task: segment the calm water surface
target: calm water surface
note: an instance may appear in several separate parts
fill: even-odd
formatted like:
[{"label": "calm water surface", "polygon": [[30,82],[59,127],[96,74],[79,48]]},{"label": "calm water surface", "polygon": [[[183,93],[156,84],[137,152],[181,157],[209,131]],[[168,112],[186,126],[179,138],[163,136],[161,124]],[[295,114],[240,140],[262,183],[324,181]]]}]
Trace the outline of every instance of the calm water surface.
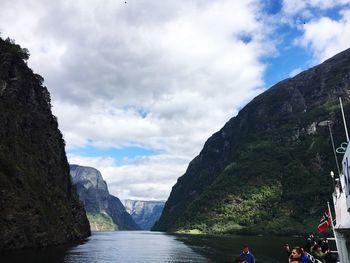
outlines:
[{"label": "calm water surface", "polygon": [[234,258],[238,255],[243,244],[248,244],[255,255],[258,263],[280,263],[287,262],[287,258],[283,247],[286,242],[292,245],[303,245],[303,239],[297,238],[243,236],[223,237],[172,235],[158,232],[136,231],[119,231],[115,232],[95,232],[87,239],[79,244],[69,246],[52,248],[40,250],[24,250],[13,252],[8,252],[0,256],[0,263],[17,263],[21,262],[32,263],[111,263],[138,263],[177,262],[182,263],[191,262],[196,263],[213,262],[217,263],[234,262]]}]

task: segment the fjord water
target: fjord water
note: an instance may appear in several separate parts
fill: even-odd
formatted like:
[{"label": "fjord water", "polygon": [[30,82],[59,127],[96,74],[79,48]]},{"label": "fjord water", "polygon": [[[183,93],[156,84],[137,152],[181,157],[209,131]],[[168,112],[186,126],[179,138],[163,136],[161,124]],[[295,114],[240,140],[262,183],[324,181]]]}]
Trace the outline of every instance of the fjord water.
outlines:
[{"label": "fjord water", "polygon": [[32,263],[107,263],[111,262],[116,263],[138,263],[175,262],[182,263],[191,262],[195,263],[214,262],[220,263],[233,262],[240,251],[240,247],[244,244],[249,244],[253,253],[256,255],[257,263],[273,263],[286,262],[287,258],[283,247],[286,242],[292,245],[302,245],[303,240],[299,238],[242,236],[226,237],[214,237],[198,235],[172,235],[158,232],[138,231],[118,231],[116,232],[95,232],[87,239],[79,244],[63,247],[57,247],[39,250],[24,250],[12,252],[8,252],[0,256],[0,263],[17,263],[21,262]]}]

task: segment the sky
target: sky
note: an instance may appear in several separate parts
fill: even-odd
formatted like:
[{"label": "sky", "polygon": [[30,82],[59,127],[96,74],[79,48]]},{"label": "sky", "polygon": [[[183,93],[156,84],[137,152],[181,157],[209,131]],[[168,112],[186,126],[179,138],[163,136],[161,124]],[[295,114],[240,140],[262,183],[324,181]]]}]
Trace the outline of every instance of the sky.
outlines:
[{"label": "sky", "polygon": [[110,193],[122,199],[149,200],[166,200],[178,177],[184,174],[189,163],[201,150],[206,140],[221,127],[253,98],[275,84],[321,62],[350,47],[350,0],[171,0],[154,1],[148,0],[63,0],[59,1],[43,0],[0,0],[0,37],[5,38],[9,37],[30,51],[29,67],[45,79],[44,83],[51,95],[53,113],[58,119],[59,127],[66,142],[66,151],[69,163],[93,167],[99,170],[107,183]]}]

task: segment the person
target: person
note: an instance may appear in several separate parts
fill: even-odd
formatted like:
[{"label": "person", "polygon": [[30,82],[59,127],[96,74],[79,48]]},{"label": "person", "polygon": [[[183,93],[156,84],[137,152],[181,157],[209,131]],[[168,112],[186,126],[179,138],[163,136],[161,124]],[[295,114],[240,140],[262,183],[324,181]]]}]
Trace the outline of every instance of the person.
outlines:
[{"label": "person", "polygon": [[319,245],[320,246],[323,253],[326,253],[324,252],[329,251],[329,246],[327,238],[319,238],[317,241],[317,245]]},{"label": "person", "polygon": [[291,252],[289,244],[285,244],[285,246],[284,247],[287,254],[287,256],[288,258],[291,254]]},{"label": "person", "polygon": [[289,257],[289,261],[287,262],[292,263],[303,263],[303,261],[301,257],[302,257],[303,252],[301,248],[299,247],[294,247],[291,252],[291,255]]},{"label": "person", "polygon": [[311,253],[312,249],[312,248],[316,243],[314,233],[310,233],[308,237],[306,239],[306,243],[304,247],[306,252]]},{"label": "person", "polygon": [[246,245],[244,245],[242,249],[242,251],[240,255],[238,256],[241,258],[245,260],[246,262],[247,263],[255,263],[255,258],[253,254],[249,251],[249,247]]},{"label": "person", "polygon": [[314,244],[312,255],[317,259],[323,263],[326,263],[326,259],[328,254],[328,250],[324,253],[323,251],[322,253],[322,248],[317,243],[315,246]]}]

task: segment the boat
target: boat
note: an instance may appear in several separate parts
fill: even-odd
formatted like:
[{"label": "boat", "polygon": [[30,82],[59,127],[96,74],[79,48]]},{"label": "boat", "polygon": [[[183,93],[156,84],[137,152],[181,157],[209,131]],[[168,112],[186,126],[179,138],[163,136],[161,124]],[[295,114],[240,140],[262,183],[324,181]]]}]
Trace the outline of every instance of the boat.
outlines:
[{"label": "boat", "polygon": [[342,160],[341,171],[339,168],[337,157],[336,160],[339,175],[336,177],[332,171],[331,174],[333,180],[334,186],[334,191],[332,195],[333,202],[335,215],[334,222],[331,214],[331,223],[334,235],[334,239],[336,243],[337,250],[339,263],[350,263],[350,149],[349,138],[343,109],[341,99],[339,99],[341,108],[347,141],[346,143],[342,143],[340,147],[334,150],[334,144],[331,132],[330,125],[329,128],[330,134],[331,136],[334,154],[344,154]]},{"label": "boat", "polygon": [[335,179],[335,188],[333,194],[333,201],[335,213],[335,223],[333,226],[333,231],[340,263],[350,263],[350,198],[350,147],[346,147],[346,150],[342,162],[342,171],[339,176],[340,177]]}]

